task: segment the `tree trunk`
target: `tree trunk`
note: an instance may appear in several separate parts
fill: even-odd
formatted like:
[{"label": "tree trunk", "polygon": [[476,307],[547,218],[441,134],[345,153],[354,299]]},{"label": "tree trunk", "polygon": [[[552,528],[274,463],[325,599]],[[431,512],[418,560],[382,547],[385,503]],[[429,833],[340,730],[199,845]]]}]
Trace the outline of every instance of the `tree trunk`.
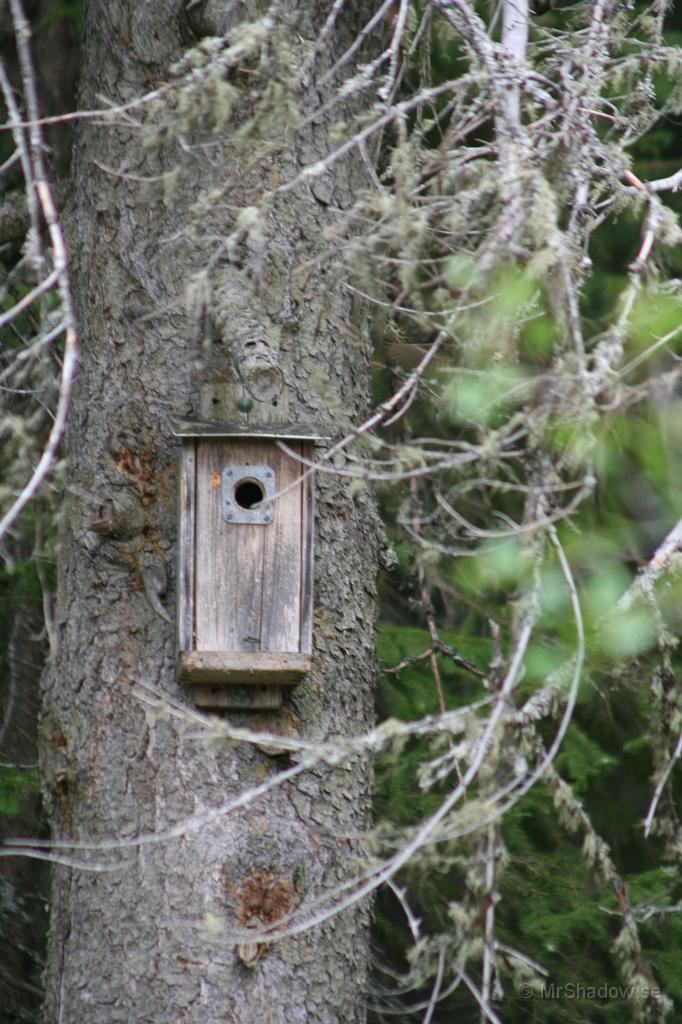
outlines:
[{"label": "tree trunk", "polygon": [[[69,234],[82,339],[82,360],[68,435],[70,491],[64,517],[58,599],[59,648],[43,682],[42,744],[48,812],[54,837],[97,841],[162,833],[187,819],[216,810],[247,788],[282,771],[282,761],[249,744],[205,744],[195,724],[144,704],[138,688],[150,687],[191,708],[190,692],[175,681],[175,629],[146,596],[143,570],[162,562],[169,584],[161,599],[173,618],[176,535],[176,446],[169,423],[176,414],[236,420],[235,398],[253,401],[252,421],[321,423],[338,436],[367,409],[371,350],[366,329],[347,292],[315,261],[332,211],[350,204],[356,170],[350,165],[280,196],[266,215],[260,238],[235,236],[235,213],[321,155],[325,119],[294,135],[291,147],[279,151],[283,110],[260,118],[247,147],[234,141],[253,111],[261,76],[276,86],[277,71],[245,56],[241,65],[195,92],[185,113],[177,91],[165,92],[152,117],[143,107],[118,115],[113,127],[84,123],[76,133],[74,197]],[[105,872],[55,866],[47,976],[47,1021],[68,1024],[131,1022],[353,1022],[363,1020],[368,908],[352,909],[315,929],[247,955],[225,939],[222,929],[267,924],[283,912],[306,906],[359,868],[357,836],[367,827],[371,783],[366,763],[309,771],[249,805],[177,838],[70,856],[116,866]],[[317,505],[313,671],[277,711],[230,713],[230,721],[311,738],[353,734],[367,727],[372,715],[374,584],[378,533],[371,499],[328,474],[317,483]],[[91,0],[87,6],[80,107],[91,110],[105,98],[122,104],[167,82],[170,67],[199,36],[222,34],[225,4],[190,5],[183,0]],[[279,37],[291,46],[281,60],[301,61],[319,29],[318,15],[288,0],[264,35],[271,61]],[[282,378],[280,389],[238,376],[238,359],[245,336],[254,337]],[[326,68],[334,61],[330,48],[347,45],[354,28],[348,15],[319,61]],[[115,521],[121,490],[138,503],[131,517]],[[232,120],[208,110],[223,103],[229,85]]]}]

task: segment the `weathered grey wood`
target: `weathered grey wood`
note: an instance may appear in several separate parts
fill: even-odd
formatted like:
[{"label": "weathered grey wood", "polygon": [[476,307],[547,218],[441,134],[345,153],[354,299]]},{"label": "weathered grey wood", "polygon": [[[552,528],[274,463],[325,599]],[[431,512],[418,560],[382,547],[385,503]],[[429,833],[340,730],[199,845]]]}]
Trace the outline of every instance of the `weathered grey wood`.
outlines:
[{"label": "weathered grey wood", "polygon": [[[275,684],[292,685],[300,681],[310,668],[310,658],[295,659],[298,651],[311,652],[313,497],[312,478],[307,478],[297,487],[292,487],[305,471],[302,463],[278,449],[270,438],[214,438],[184,439],[179,472],[178,639],[178,680],[193,684],[193,700],[200,707],[276,707],[282,699],[272,688]],[[272,523],[261,525],[227,523],[222,515],[221,476],[226,464],[269,465],[276,476],[275,514]],[[228,689],[249,682],[252,696],[242,692],[218,697],[220,685]],[[304,454],[303,442],[293,443],[293,452]],[[196,684],[213,683],[197,695]]]},{"label": "weathered grey wood", "polygon": [[330,436],[323,428],[312,424],[286,424],[272,423],[266,424],[213,422],[196,420],[189,418],[173,418],[172,423],[172,430],[175,436],[184,437],[238,437],[246,439],[251,438],[285,438],[291,440],[329,440]]},{"label": "weathered grey wood", "polygon": [[255,652],[180,651],[178,670],[180,680],[188,684],[223,683],[247,684],[254,686],[265,684],[295,685],[311,669],[311,655],[305,654]]},{"label": "weathered grey wood", "polygon": [[[314,476],[307,476],[302,485],[301,561],[302,567],[301,590],[301,613],[299,648],[302,653],[312,652],[313,594],[314,564],[314,508],[315,480]],[[312,445],[303,443],[300,448],[302,453],[309,461],[312,455]]]},{"label": "weathered grey wood", "polygon": [[[302,464],[286,455],[270,441],[268,459],[275,470],[279,495],[275,500],[275,515],[272,524],[264,529],[263,572],[264,586],[261,625],[261,651],[300,651],[302,554],[301,547],[302,512],[302,488],[299,482],[302,474]],[[300,444],[295,443],[292,447],[300,453]]]},{"label": "weathered grey wood", "polygon": [[263,526],[245,525],[235,526],[223,520],[221,502],[221,473],[227,462],[244,463],[249,462],[249,454],[243,443],[214,440],[200,442],[197,461],[196,603],[195,624],[197,650],[215,651],[259,650],[260,644],[261,598],[263,583],[262,566]]},{"label": "weathered grey wood", "polygon": [[202,685],[193,687],[192,692],[193,701],[198,708],[209,710],[270,710],[279,708],[282,703],[282,690],[280,686],[276,685],[245,686],[235,685],[227,687]]},{"label": "weathered grey wood", "polygon": [[[208,439],[198,442],[197,459],[195,614],[195,647],[197,651],[298,651],[300,630],[301,526],[301,488],[286,490],[300,476],[300,465],[286,456],[270,441]],[[228,463],[269,465],[275,470],[278,491],[286,491],[275,498],[275,514],[272,523],[263,525],[235,524],[225,522],[221,510],[221,472]]]},{"label": "weathered grey wood", "polygon": [[178,457],[178,520],[177,565],[177,641],[179,650],[192,650],[194,646],[194,589],[195,567],[195,546],[196,444],[192,439],[183,443]]}]

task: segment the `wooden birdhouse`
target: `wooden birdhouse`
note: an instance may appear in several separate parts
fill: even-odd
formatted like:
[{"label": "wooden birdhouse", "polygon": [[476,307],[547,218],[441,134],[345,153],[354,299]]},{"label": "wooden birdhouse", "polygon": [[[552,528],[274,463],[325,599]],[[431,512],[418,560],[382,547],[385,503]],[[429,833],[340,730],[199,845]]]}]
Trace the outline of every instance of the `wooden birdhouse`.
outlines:
[{"label": "wooden birdhouse", "polygon": [[[314,428],[298,425],[263,426],[216,424],[179,419],[173,429],[180,439],[178,572],[177,585],[178,625],[178,679],[192,688],[195,704],[203,708],[276,707],[281,703],[281,688],[297,684],[310,669],[312,648],[313,572],[313,478],[300,458],[310,459],[313,441],[322,437]],[[277,444],[282,440],[291,454]]]}]

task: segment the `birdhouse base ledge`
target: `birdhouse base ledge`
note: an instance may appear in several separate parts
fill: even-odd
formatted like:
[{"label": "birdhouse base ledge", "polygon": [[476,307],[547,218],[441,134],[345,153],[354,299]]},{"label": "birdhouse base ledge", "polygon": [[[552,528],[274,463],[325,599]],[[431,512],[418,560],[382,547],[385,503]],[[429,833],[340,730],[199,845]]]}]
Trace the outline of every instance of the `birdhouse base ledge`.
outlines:
[{"label": "birdhouse base ledge", "polygon": [[231,684],[262,686],[272,684],[283,686],[295,686],[311,669],[311,655],[298,653],[260,652],[180,651],[178,658],[178,679],[185,684],[212,685]]}]

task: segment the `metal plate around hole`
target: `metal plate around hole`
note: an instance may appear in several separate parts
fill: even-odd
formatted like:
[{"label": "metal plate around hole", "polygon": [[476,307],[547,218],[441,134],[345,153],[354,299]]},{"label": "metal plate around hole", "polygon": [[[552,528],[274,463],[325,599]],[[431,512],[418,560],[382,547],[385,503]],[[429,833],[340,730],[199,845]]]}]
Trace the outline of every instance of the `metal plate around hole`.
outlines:
[{"label": "metal plate around hole", "polygon": [[[270,467],[265,465],[229,464],[222,469],[222,514],[226,522],[233,524],[267,525],[274,520],[274,503],[267,500],[272,498],[276,492],[276,472]],[[239,483],[252,481],[260,485],[264,493],[264,499],[258,506],[251,509],[242,508],[235,499],[235,491]]]}]

